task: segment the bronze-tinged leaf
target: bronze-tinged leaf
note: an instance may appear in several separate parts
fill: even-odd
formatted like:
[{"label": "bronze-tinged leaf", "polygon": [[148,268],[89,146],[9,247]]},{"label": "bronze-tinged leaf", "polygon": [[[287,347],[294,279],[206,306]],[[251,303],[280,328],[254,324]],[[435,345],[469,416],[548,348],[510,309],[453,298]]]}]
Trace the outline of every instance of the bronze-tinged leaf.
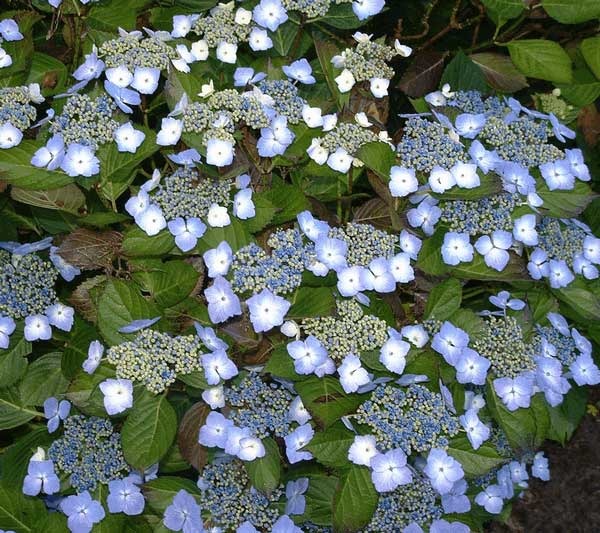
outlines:
[{"label": "bronze-tinged leaf", "polygon": [[238,318],[227,322],[221,329],[225,333],[234,339],[235,343],[239,345],[243,348],[253,350],[258,348],[259,344],[258,336],[256,335],[250,322],[247,318]]},{"label": "bronze-tinged leaf", "polygon": [[270,357],[273,350],[273,346],[267,339],[263,338],[256,349],[242,355],[242,361],[244,365],[263,365],[267,362]]},{"label": "bronze-tinged leaf", "polygon": [[89,322],[96,323],[97,317],[98,300],[100,295],[102,286],[107,281],[107,276],[103,275],[99,275],[88,279],[78,285],[69,298],[68,301],[75,309],[79,313]]},{"label": "bronze-tinged leaf", "polygon": [[376,227],[383,229],[391,227],[392,221],[390,214],[391,207],[380,198],[373,198],[357,207],[354,211],[353,221],[357,223],[370,224]]},{"label": "bronze-tinged leaf", "polygon": [[440,52],[432,50],[424,50],[416,53],[412,63],[400,79],[398,87],[410,97],[415,98],[419,98],[436,89],[437,89],[443,70],[445,60],[450,52]]},{"label": "bronze-tinged leaf", "polygon": [[103,231],[99,232],[83,228],[79,228],[65,238],[59,248],[58,253],[64,260],[73,265],[85,270],[92,270],[104,268],[110,268],[120,246],[122,241],[122,237],[121,233],[114,231]]},{"label": "bronze-tinged leaf", "polygon": [[577,122],[583,134],[586,144],[591,147],[595,147],[600,136],[600,114],[596,109],[594,105],[588,105],[580,111]]},{"label": "bronze-tinged leaf", "polygon": [[177,441],[181,455],[195,468],[200,472],[203,468],[207,461],[207,450],[198,443],[198,435],[200,427],[204,424],[206,418],[211,411],[208,405],[202,402],[198,402],[191,407],[184,415],[180,424],[177,436]]},{"label": "bronze-tinged leaf", "polygon": [[488,84],[498,91],[510,93],[515,92],[528,86],[526,78],[522,73],[518,71],[509,56],[493,53],[477,53],[469,56],[472,61],[481,68]]}]

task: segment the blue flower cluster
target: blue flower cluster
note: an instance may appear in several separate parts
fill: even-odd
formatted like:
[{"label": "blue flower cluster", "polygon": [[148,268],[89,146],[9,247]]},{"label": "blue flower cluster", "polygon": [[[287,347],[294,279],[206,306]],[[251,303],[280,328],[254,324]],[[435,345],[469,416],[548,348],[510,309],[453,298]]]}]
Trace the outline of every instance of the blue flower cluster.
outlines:
[{"label": "blue flower cluster", "polygon": [[228,416],[237,426],[249,429],[252,435],[262,438],[272,435],[279,437],[284,437],[289,433],[291,420],[289,415],[293,394],[283,387],[275,382],[267,383],[256,373],[252,372],[248,374],[237,384],[225,389],[224,393],[226,402],[231,409]]},{"label": "blue flower cluster", "polygon": [[[563,149],[552,143],[563,143],[574,136],[574,132],[559,122],[556,116],[526,109],[514,99],[484,98],[478,93],[472,91],[447,94],[438,91],[427,96],[435,122],[421,116],[408,118],[404,135],[397,148],[401,166],[392,167],[390,189],[392,196],[401,197],[410,196],[411,202],[418,205],[408,210],[407,218],[412,228],[418,228],[427,236],[431,236],[438,226],[443,236],[441,254],[443,262],[450,267],[473,262],[475,252],[482,256],[487,267],[500,272],[504,271],[513,257],[516,263],[525,252],[529,259],[528,270],[533,279],[547,278],[552,288],[567,287],[579,274],[587,279],[597,279],[600,260],[600,240],[593,236],[589,228],[575,219],[561,221],[540,216],[540,209],[546,209],[544,197],[545,192],[574,190],[578,181],[585,182],[591,179],[580,149]],[[449,194],[462,195],[461,190],[476,192],[485,185],[482,180],[487,180],[487,189],[477,195],[477,199],[459,200],[445,198]],[[503,192],[489,193],[490,182]]]},{"label": "blue flower cluster", "polygon": [[275,294],[285,294],[291,292],[301,285],[302,275],[314,259],[313,246],[304,244],[301,233],[297,230],[289,230],[279,230],[269,236],[267,244],[271,252],[267,254],[262,248],[255,244],[247,245],[236,252],[231,263],[230,276],[232,288],[238,294],[256,293],[266,288]]},{"label": "blue flower cluster", "polygon": [[98,484],[106,484],[127,472],[129,468],[124,459],[121,445],[120,434],[114,431],[113,426],[109,420],[97,417],[87,417],[80,415],[72,415],[65,420],[63,436],[53,442],[48,451],[49,457],[60,471],[68,474],[71,486],[79,492],[95,489]]},{"label": "blue flower cluster", "polygon": [[436,447],[447,447],[449,439],[457,434],[460,428],[458,419],[449,412],[441,395],[431,391],[422,385],[412,384],[405,389],[389,385],[379,385],[372,393],[370,399],[361,405],[352,419],[369,427],[380,449],[385,451],[400,448],[408,455],[414,452],[424,452]]},{"label": "blue flower cluster", "polygon": [[[528,324],[528,328],[535,330],[533,337],[526,335],[522,327],[526,305],[522,300],[511,298],[509,292],[503,291],[496,296],[490,297],[490,302],[500,310],[483,312],[484,318],[483,327],[473,339],[463,330],[446,321],[440,327],[436,327],[431,343],[432,349],[441,355],[447,363],[455,368],[457,381],[464,384],[484,385],[489,372],[494,376],[493,385],[496,394],[510,411],[529,407],[532,398],[537,391],[542,391],[549,405],[556,406],[562,403],[565,395],[571,388],[569,377],[579,386],[600,383],[600,370],[592,358],[592,344],[576,329],[571,327],[563,316],[554,312],[548,313],[546,318],[552,327],[540,324]],[[480,443],[489,438],[489,431],[481,433],[482,427],[476,416],[471,416],[474,433],[469,437]],[[517,318],[507,311],[523,313]]]},{"label": "blue flower cluster", "polygon": [[[581,151],[567,143],[575,133],[562,123],[573,115],[558,93],[534,96],[539,110],[528,110],[513,98],[443,88],[425,97],[429,112],[408,115],[398,142],[385,131],[387,101],[354,114],[364,95],[386,98],[394,72],[391,61],[411,54],[411,48],[356,31],[352,47],[323,42],[304,25],[367,18],[384,10],[385,0],[248,0],[214,5],[197,14],[173,15],[171,31],[147,29],[95,35],[73,77],[76,81],[37,124],[37,105],[43,101],[39,85],[0,89],[0,149],[14,149],[25,136],[36,137],[9,154],[28,161],[56,187],[58,196],[83,189],[80,216],[37,221],[37,207],[22,219],[59,234],[74,223],[117,232],[123,243],[102,275],[87,277],[74,293],[68,285],[81,271],[63,259],[50,238],[30,244],[0,243],[0,350],[11,348],[11,340],[51,341],[35,348],[28,372],[53,363],[66,374],[53,380],[41,414],[39,398],[25,399],[29,374],[12,382],[22,397],[24,424],[45,423],[56,438],[47,451],[40,447],[30,459],[21,489],[26,496],[41,496],[73,533],[89,533],[110,512],[139,517],[139,524],[187,533],[288,533],[346,531],[414,533],[467,533],[479,518],[498,514],[526,488],[530,477],[550,479],[545,455],[518,446],[503,415],[519,419],[527,408],[559,407],[574,387],[600,384],[600,372],[591,343],[570,320],[580,314],[567,287],[572,283],[592,300],[600,263],[600,240],[578,219],[592,178]],[[163,429],[147,472],[130,472],[132,429],[145,414]],[[152,481],[160,468],[170,474],[190,452],[190,445],[203,447],[197,488],[186,478]],[[347,524],[348,489],[357,476],[374,513],[355,527]],[[473,279],[505,280],[520,279],[518,299],[503,291],[484,301]],[[109,419],[89,415],[102,407],[76,401],[79,379],[93,384]],[[23,37],[13,20],[0,20],[0,44]],[[71,335],[52,336],[52,327],[71,332],[76,312],[59,301],[60,293],[84,311]],[[73,4],[77,15],[62,10],[54,14],[85,26],[92,11]],[[137,388],[161,403],[158,412],[140,413]],[[116,343],[109,313],[118,309],[119,334],[130,340]],[[83,341],[88,353],[79,370],[71,367]],[[13,191],[20,186],[9,164],[1,164]],[[304,208],[325,213],[336,199],[338,210],[318,218]],[[149,11],[151,24],[172,10]],[[12,61],[0,45],[0,69]],[[380,197],[362,204],[367,189]],[[353,505],[362,506],[362,495],[351,494]],[[71,351],[59,364],[56,350]],[[569,320],[556,311],[566,303]],[[123,315],[137,318],[121,327]],[[163,487],[179,485],[168,497]],[[266,367],[244,363],[261,359]]]},{"label": "blue flower cluster", "polygon": [[270,529],[280,514],[273,504],[281,498],[283,492],[279,487],[268,496],[252,488],[249,478],[242,462],[237,460],[212,463],[205,467],[198,481],[198,485],[202,492],[202,502],[204,507],[210,514],[211,524],[215,527],[219,527],[225,530],[234,530],[245,522],[250,522],[254,527]]},{"label": "blue flower cluster", "polygon": [[16,328],[16,321],[25,319],[24,336],[27,341],[47,340],[52,337],[52,327],[68,332],[72,328],[74,320],[74,309],[59,302],[54,286],[59,274],[71,273],[69,265],[51,250],[49,262],[35,253],[51,246],[51,239],[45,239],[36,243],[20,245],[14,242],[0,243],[0,306],[0,348],[8,348],[9,338]]}]

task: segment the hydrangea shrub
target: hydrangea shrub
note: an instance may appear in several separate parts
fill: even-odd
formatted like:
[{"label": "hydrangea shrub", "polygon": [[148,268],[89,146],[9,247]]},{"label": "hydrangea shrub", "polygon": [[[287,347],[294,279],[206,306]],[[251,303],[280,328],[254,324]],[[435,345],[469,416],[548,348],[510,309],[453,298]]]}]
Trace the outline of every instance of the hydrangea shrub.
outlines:
[{"label": "hydrangea shrub", "polygon": [[[551,482],[551,465],[540,448],[547,439],[566,444],[585,413],[588,387],[600,384],[596,344],[600,342],[600,237],[594,189],[598,170],[587,139],[577,134],[575,118],[600,95],[599,37],[580,39],[574,61],[557,42],[546,39],[510,40],[507,51],[456,52],[441,74],[446,55],[426,48],[444,37],[444,29],[414,53],[400,23],[393,30],[388,19],[410,14],[384,0],[288,0],[198,1],[34,0],[0,15],[0,337],[0,426],[4,444],[0,460],[0,529],[9,532],[334,532],[469,533],[510,516],[511,504],[526,491],[531,477]],[[479,16],[458,24],[459,0],[448,29],[490,28],[495,40],[510,19],[516,29],[531,9],[483,0]],[[594,7],[541,2],[545,14],[562,24],[585,24],[600,14]],[[541,92],[526,92],[527,76]]]}]

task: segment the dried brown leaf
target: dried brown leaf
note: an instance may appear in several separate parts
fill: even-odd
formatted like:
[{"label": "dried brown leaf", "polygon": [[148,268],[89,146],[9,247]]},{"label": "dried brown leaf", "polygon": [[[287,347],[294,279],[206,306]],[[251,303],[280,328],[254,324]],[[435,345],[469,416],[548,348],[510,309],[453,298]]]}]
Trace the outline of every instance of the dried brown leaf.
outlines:
[{"label": "dried brown leaf", "polygon": [[122,241],[122,236],[119,232],[113,231],[105,231],[99,232],[83,228],[79,228],[65,238],[59,248],[58,253],[64,260],[73,265],[85,270],[93,270],[103,268],[110,268],[120,246]]},{"label": "dried brown leaf", "polygon": [[67,301],[88,321],[94,323],[97,321],[97,315],[98,301],[101,291],[99,290],[106,281],[107,277],[103,275],[99,275],[88,279],[77,286]]}]

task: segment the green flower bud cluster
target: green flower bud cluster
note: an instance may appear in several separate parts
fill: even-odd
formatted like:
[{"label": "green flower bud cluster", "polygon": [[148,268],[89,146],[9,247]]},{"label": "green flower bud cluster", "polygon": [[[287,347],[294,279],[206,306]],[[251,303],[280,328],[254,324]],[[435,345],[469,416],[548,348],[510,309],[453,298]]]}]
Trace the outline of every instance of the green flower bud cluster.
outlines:
[{"label": "green flower bud cluster", "polygon": [[522,116],[507,124],[501,117],[489,117],[479,136],[492,146],[503,160],[518,163],[526,168],[539,166],[544,163],[562,159],[565,157],[563,151],[548,142],[549,135],[552,131],[546,121],[537,122],[528,116]]},{"label": "green flower bud cluster", "polygon": [[182,116],[183,122],[183,132],[188,133],[202,133],[209,127],[216,117],[214,113],[207,104],[200,102],[193,102],[186,107]]},{"label": "green flower bud cluster", "polygon": [[325,134],[321,141],[321,145],[329,152],[334,152],[337,148],[342,148],[351,155],[355,155],[362,146],[367,143],[379,141],[378,137],[371,129],[363,127],[354,123],[346,123],[342,122],[337,124],[335,128]]},{"label": "green flower bud cluster", "polygon": [[160,183],[158,187],[151,195],[152,199],[161,209],[166,219],[171,220],[178,217],[186,218],[190,217],[205,218],[211,205],[215,203],[222,206],[230,204],[230,192],[233,186],[233,180],[229,179],[217,180],[201,176],[198,170],[190,167],[183,167],[178,169],[172,174],[164,178]]},{"label": "green flower bud cluster", "polygon": [[19,87],[6,87],[0,89],[0,124],[8,122],[17,129],[24,131],[29,128],[36,118],[37,114],[36,108],[31,104],[32,100],[30,90],[26,85]]},{"label": "green flower bud cluster", "polygon": [[472,348],[491,362],[491,370],[496,377],[508,377],[513,378],[523,373],[535,369],[534,358],[536,354],[535,345],[525,339],[523,331],[519,323],[514,317],[509,316],[503,317],[489,316],[484,318],[485,327],[479,336],[472,340]]},{"label": "green flower bud cluster", "polygon": [[369,400],[365,401],[351,418],[359,424],[368,425],[377,442],[378,448],[384,452],[400,447],[408,456],[413,452],[425,452],[435,447],[444,448],[448,446],[448,439],[458,434],[460,427],[458,419],[449,412],[441,395],[432,391],[421,385],[413,384],[405,389],[389,385],[380,385],[373,392]]},{"label": "green flower bud cluster", "polygon": [[207,129],[202,138],[202,144],[206,147],[211,139],[215,139],[230,142],[231,144],[235,144],[235,138],[232,132],[227,131],[227,129],[234,129],[233,123],[229,123],[227,128],[220,127],[216,128],[211,128]]},{"label": "green flower bud cluster", "polygon": [[18,320],[34,314],[43,314],[48,307],[58,301],[54,286],[59,273],[49,261],[44,260],[35,254],[15,255],[0,249],[0,315],[9,317]]},{"label": "green flower bud cluster", "polygon": [[207,127],[215,121],[224,118],[228,118],[226,125],[219,126],[231,134],[235,132],[235,124],[241,122],[255,129],[264,128],[269,126],[270,120],[266,113],[263,105],[257,96],[251,93],[240,94],[234,89],[226,89],[228,90],[219,91],[210,96],[207,100],[207,107],[214,112],[207,121]]},{"label": "green flower bud cluster", "polygon": [[[331,4],[331,0],[282,0],[282,4],[287,11],[298,11],[310,18],[322,17],[326,15],[330,8]],[[339,0],[335,3],[340,3]]]},{"label": "green flower bud cluster", "polygon": [[230,272],[230,276],[233,290],[238,294],[257,293],[266,288],[276,294],[288,294],[300,286],[302,279],[302,274],[314,259],[313,245],[304,245],[300,232],[294,228],[287,230],[279,230],[270,235],[267,244],[271,251],[270,255],[259,246],[253,243],[242,248],[235,253]]},{"label": "green flower bud cluster", "polygon": [[347,48],[342,54],[344,64],[344,68],[350,70],[357,82],[367,81],[373,78],[378,78],[391,79],[394,75],[394,71],[387,63],[396,55],[396,51],[391,47],[387,45],[368,40],[369,41],[358,42],[354,48]]},{"label": "green flower bud cluster", "polygon": [[488,235],[497,230],[512,232],[513,225],[512,212],[519,203],[519,194],[502,193],[495,195],[475,200],[464,200],[446,201],[439,203],[442,211],[441,221],[447,225],[451,231],[467,233],[472,236],[479,235]]},{"label": "green flower bud cluster", "polygon": [[160,393],[175,381],[178,375],[185,375],[202,369],[200,358],[202,354],[202,343],[196,335],[174,336],[150,329],[146,329],[139,332],[134,340],[110,347],[107,353],[107,358],[110,363],[116,366],[116,374],[118,378],[124,378],[143,383],[149,391],[156,394]]},{"label": "green flower bud cluster", "polygon": [[269,532],[280,513],[274,504],[283,496],[284,492],[281,488],[277,488],[267,496],[253,488],[242,461],[235,459],[229,462],[217,462],[205,465],[197,484],[202,492],[202,508],[210,513],[210,526],[221,528],[225,531],[233,531],[245,521],[250,521],[257,529]]},{"label": "green flower bud cluster", "polygon": [[363,533],[400,532],[412,523],[424,527],[443,516],[443,510],[437,502],[437,495],[430,482],[423,476],[413,475],[413,481],[405,485],[401,485],[392,492],[380,495],[377,507],[369,525],[363,531]]},{"label": "green flower bud cluster", "polygon": [[560,121],[569,122],[575,118],[577,113],[573,106],[568,103],[558,95],[553,92],[551,93],[540,93],[533,95],[536,106],[543,112],[548,114],[553,113]]},{"label": "green flower bud cluster", "polygon": [[330,230],[328,236],[331,238],[336,238],[345,241],[348,245],[348,249],[346,257],[349,266],[368,266],[371,261],[377,258],[382,258],[390,259],[395,254],[395,246],[397,242],[397,237],[378,229],[368,224],[352,223],[352,222],[343,227],[335,227]]},{"label": "green flower bud cluster", "polygon": [[192,28],[192,32],[196,34],[207,42],[209,48],[216,48],[222,41],[231,44],[238,44],[243,42],[247,42],[251,31],[256,26],[252,24],[240,24],[235,21],[235,11],[221,4],[211,10],[209,15],[200,17],[195,23]]},{"label": "green flower bud cluster", "polygon": [[150,36],[139,39],[130,35],[106,41],[99,47],[98,56],[103,59],[107,68],[113,68],[121,66],[125,66],[132,72],[136,67],[157,68],[164,70],[169,67],[171,60],[179,58],[176,50],[159,38]]},{"label": "green flower bud cluster", "polygon": [[388,338],[386,322],[372,315],[365,315],[359,303],[354,300],[340,300],[336,302],[337,311],[336,316],[327,316],[304,319],[301,325],[303,332],[307,335],[314,335],[327,350],[330,357],[336,361],[341,361],[349,354],[358,354],[362,352],[380,349]]},{"label": "green flower bud cluster", "polygon": [[53,119],[50,128],[51,133],[62,135],[65,144],[77,143],[89,146],[96,150],[99,145],[112,141],[114,131],[120,126],[112,117],[117,105],[108,96],[104,95],[92,99],[88,95],[74,94],[67,101],[61,114]]}]

